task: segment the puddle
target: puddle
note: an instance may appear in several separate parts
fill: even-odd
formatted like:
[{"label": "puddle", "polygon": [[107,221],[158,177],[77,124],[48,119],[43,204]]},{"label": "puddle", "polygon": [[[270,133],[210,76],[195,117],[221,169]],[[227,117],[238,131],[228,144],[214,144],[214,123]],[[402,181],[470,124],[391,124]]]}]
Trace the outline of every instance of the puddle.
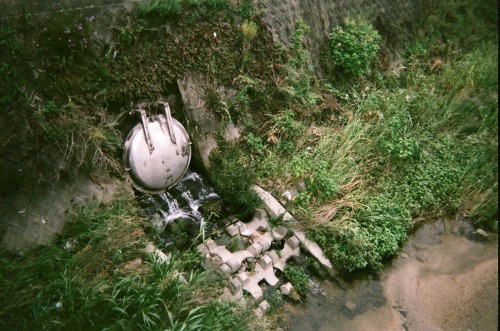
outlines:
[{"label": "puddle", "polygon": [[286,304],[284,329],[289,331],[372,330],[426,330],[498,330],[498,239],[496,234],[489,234],[487,239],[478,235],[467,221],[460,218],[426,222],[422,224],[409,238],[403,247],[398,258],[392,260],[379,277],[367,276],[344,283],[339,282],[314,280],[317,284],[304,305]]}]

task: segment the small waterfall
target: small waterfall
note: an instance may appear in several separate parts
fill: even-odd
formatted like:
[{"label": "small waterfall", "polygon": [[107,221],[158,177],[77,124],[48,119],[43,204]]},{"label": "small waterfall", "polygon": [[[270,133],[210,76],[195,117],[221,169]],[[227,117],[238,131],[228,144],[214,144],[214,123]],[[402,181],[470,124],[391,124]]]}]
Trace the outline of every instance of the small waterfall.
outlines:
[{"label": "small waterfall", "polygon": [[204,231],[208,231],[211,226],[210,217],[210,213],[203,210],[203,207],[210,203],[221,202],[220,197],[206,182],[202,176],[197,173],[188,170],[184,177],[173,187],[167,192],[157,195],[153,195],[143,194],[141,200],[143,207],[149,215],[153,215],[162,222],[161,226],[163,230],[159,236],[162,242],[159,246],[168,247],[182,236],[187,242],[191,238],[193,239],[200,235],[204,235]]}]

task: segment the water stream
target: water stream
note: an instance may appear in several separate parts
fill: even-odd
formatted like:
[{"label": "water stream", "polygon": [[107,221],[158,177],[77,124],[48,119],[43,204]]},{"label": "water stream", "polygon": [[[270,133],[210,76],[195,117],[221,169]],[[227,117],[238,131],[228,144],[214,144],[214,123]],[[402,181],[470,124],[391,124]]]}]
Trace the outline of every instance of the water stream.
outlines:
[{"label": "water stream", "polygon": [[167,248],[174,244],[178,246],[188,245],[192,244],[194,238],[198,237],[200,233],[207,234],[212,230],[213,226],[210,221],[211,213],[215,212],[208,206],[220,206],[221,202],[220,198],[200,174],[188,170],[184,177],[173,187],[166,192],[158,195],[140,194],[140,201],[143,208],[148,215],[152,216],[154,226],[156,229],[157,234],[154,239],[161,248]]},{"label": "water stream", "polygon": [[342,283],[316,280],[308,299],[303,305],[286,304],[283,314],[285,329],[290,331],[373,330],[415,330],[419,331],[444,330],[476,330],[481,331],[498,330],[498,239],[496,234],[490,234],[485,238],[475,233],[471,225],[464,219],[458,217],[454,219],[441,219],[424,223],[411,235],[403,247],[399,256],[391,261],[379,277],[366,275],[362,277]]}]

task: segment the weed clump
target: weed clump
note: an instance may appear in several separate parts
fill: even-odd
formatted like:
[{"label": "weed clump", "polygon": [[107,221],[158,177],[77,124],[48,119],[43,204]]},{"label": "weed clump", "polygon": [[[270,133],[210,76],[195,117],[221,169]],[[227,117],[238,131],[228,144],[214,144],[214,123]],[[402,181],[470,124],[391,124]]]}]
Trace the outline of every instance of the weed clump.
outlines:
[{"label": "weed clump", "polygon": [[368,72],[370,66],[377,57],[380,46],[381,38],[377,31],[368,23],[364,21],[351,19],[346,19],[343,26],[338,26],[334,27],[330,35],[329,44],[330,42],[330,58],[334,66],[341,69],[346,76],[357,77],[361,76]]}]

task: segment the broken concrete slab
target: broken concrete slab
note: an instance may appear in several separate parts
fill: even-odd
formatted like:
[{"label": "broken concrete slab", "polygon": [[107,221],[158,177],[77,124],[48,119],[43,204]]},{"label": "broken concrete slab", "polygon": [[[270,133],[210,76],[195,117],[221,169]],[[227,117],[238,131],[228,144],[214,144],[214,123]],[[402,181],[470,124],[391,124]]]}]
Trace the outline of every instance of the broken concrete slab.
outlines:
[{"label": "broken concrete slab", "polygon": [[278,227],[272,230],[272,235],[275,240],[280,240],[284,239],[288,232],[288,228],[284,227]]},{"label": "broken concrete slab", "polygon": [[255,185],[251,188],[258,194],[260,198],[263,202],[265,206],[265,209],[269,216],[275,218],[282,216],[284,221],[290,221],[294,219],[293,217],[283,206],[274,196],[257,185]]},{"label": "broken concrete slab", "polygon": [[295,237],[299,240],[303,247],[325,267],[329,269],[333,268],[331,263],[329,259],[324,256],[323,252],[319,246],[314,242],[306,238],[306,234],[300,231],[294,231],[294,233]]}]

